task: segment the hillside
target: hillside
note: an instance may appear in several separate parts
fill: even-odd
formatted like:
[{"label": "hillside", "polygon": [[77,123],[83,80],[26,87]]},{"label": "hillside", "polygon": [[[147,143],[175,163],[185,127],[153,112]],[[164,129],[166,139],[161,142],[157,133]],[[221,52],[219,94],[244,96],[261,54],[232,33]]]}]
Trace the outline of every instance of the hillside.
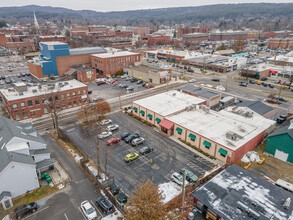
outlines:
[{"label": "hillside", "polygon": [[194,21],[202,21],[211,19],[216,20],[222,19],[249,18],[273,19],[279,17],[284,17],[287,19],[293,19],[293,3],[282,3],[278,4],[264,3],[260,3],[254,4],[249,3],[245,4],[224,4],[204,6],[194,7],[160,8],[162,9],[135,10],[131,11],[107,12],[99,12],[88,10],[74,10],[57,7],[47,7],[32,5],[17,7],[0,7],[0,17],[5,19],[14,18],[18,19],[25,18],[32,18],[33,14],[32,12],[35,11],[38,18],[49,19],[63,18],[64,19],[77,19],[97,21],[102,21],[125,22],[134,24],[145,21],[151,22],[155,20],[163,24],[165,21],[179,23]]}]

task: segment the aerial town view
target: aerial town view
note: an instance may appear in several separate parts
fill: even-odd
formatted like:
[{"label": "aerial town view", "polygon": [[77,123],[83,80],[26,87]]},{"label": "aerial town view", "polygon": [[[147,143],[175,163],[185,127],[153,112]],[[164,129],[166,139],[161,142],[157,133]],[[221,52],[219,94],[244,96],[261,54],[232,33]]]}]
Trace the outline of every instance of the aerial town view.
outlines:
[{"label": "aerial town view", "polygon": [[99,0],[69,1],[11,0],[0,2],[0,220],[206,220],[293,220],[293,0],[179,0],[144,1],[140,0]]}]

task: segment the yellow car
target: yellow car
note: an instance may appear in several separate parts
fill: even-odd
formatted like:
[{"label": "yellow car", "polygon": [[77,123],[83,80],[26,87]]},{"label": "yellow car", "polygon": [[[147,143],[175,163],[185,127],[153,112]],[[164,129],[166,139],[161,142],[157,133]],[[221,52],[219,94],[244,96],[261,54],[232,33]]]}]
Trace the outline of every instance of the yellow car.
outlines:
[{"label": "yellow car", "polygon": [[261,81],[256,81],[257,86],[258,85],[261,85]]},{"label": "yellow car", "polygon": [[136,159],[139,158],[139,154],[135,152],[134,153],[130,153],[126,155],[124,159],[127,163],[130,162],[131,162]]}]

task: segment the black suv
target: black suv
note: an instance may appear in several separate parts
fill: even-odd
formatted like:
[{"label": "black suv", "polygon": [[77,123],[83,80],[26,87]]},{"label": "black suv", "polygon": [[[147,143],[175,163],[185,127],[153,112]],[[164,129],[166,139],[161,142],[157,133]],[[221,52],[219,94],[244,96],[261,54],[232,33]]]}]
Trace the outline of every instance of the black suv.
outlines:
[{"label": "black suv", "polygon": [[119,189],[117,185],[116,184],[112,184],[111,186],[110,184],[110,190],[113,195],[115,195],[119,193]]},{"label": "black suv", "polygon": [[15,209],[14,210],[14,218],[16,219],[20,219],[24,217],[30,213],[31,213],[35,212],[38,208],[38,207],[37,203],[33,202],[34,203],[28,203],[30,204],[23,205]]},{"label": "black suv", "polygon": [[119,193],[117,196],[117,198],[118,202],[122,203],[126,203],[128,199],[128,197],[123,193]]},{"label": "black suv", "polygon": [[113,213],[114,212],[114,208],[113,206],[105,197],[101,196],[102,197],[97,198],[95,202],[102,210],[104,213],[109,214]]},{"label": "black suv", "polygon": [[286,121],[287,115],[280,115],[277,119],[277,123],[284,123],[282,122]]},{"label": "black suv", "polygon": [[124,139],[124,140],[126,143],[130,143],[133,139],[138,138],[141,136],[137,133],[135,134],[131,134]]},{"label": "black suv", "polygon": [[121,135],[121,139],[123,140],[128,137],[131,133],[129,132],[123,132]]}]

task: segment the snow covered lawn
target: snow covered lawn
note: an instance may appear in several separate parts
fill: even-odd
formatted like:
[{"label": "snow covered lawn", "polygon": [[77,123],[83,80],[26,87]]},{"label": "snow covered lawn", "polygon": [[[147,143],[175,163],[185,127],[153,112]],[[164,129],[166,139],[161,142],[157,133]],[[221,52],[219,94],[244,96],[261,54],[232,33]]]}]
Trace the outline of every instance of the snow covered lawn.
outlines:
[{"label": "snow covered lawn", "polygon": [[158,186],[159,187],[159,191],[161,191],[164,198],[163,202],[166,203],[171,200],[175,197],[181,193],[181,187],[175,183],[173,182],[166,182],[168,183],[163,183]]}]

